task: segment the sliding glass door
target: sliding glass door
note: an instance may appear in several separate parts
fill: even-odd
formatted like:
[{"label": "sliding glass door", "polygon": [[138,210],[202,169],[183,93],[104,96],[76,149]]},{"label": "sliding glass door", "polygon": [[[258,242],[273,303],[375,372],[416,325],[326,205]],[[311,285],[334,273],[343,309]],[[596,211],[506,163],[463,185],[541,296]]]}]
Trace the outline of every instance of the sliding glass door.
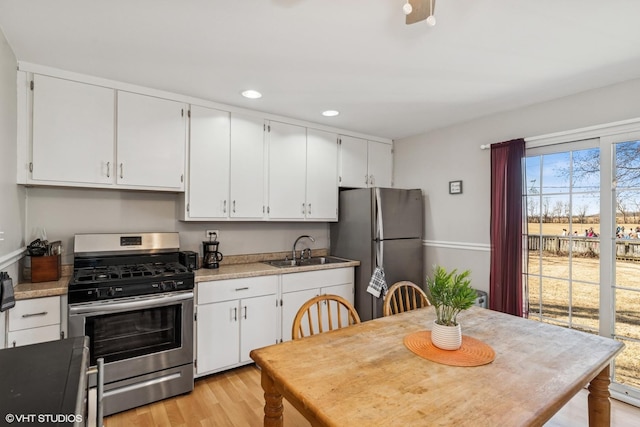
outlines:
[{"label": "sliding glass door", "polygon": [[527,225],[524,238],[527,260],[525,276],[527,289],[529,318],[617,339],[625,343],[626,349],[615,359],[612,389],[635,399],[640,398],[640,136],[624,135],[528,149],[526,161],[526,198]]},{"label": "sliding glass door", "polygon": [[612,198],[616,222],[612,235],[613,254],[610,258],[612,265],[612,300],[614,311],[612,321],[612,336],[626,345],[623,353],[615,360],[614,383],[626,386],[636,390],[640,388],[640,191],[640,140],[613,142],[612,147],[613,173]]}]

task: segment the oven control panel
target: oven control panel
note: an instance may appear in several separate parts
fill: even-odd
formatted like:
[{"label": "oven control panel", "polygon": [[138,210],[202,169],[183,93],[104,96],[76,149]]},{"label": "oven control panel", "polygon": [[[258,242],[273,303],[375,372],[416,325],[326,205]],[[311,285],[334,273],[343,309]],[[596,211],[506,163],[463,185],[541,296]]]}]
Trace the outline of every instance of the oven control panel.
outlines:
[{"label": "oven control panel", "polygon": [[70,288],[68,294],[68,301],[70,304],[77,303],[106,300],[126,297],[166,292],[170,292],[194,289],[194,279],[168,279],[164,280],[151,281],[143,283],[131,283],[120,285],[106,285],[83,289],[74,289]]}]

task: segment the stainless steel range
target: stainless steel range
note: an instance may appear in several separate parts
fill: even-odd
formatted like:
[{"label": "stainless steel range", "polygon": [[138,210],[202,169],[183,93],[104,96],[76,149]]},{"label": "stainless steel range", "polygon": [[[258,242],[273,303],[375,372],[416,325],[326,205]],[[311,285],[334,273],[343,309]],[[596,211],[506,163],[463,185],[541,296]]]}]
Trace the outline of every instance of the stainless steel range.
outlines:
[{"label": "stainless steel range", "polygon": [[88,336],[90,340],[90,365],[95,366],[98,358],[104,358],[104,385],[103,406],[104,416],[193,390],[194,381],[193,366],[193,301],[194,273],[179,263],[179,233],[128,233],[124,234],[79,234],[74,236],[74,272],[68,288],[69,315],[69,336]]}]

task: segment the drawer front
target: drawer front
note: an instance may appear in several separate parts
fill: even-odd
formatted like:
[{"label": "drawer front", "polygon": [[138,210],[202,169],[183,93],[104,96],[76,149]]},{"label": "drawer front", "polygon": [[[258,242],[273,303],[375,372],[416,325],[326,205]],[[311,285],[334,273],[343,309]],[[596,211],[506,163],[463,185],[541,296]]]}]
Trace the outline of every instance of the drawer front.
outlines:
[{"label": "drawer front", "polygon": [[347,268],[340,268],[285,274],[282,277],[282,292],[284,293],[343,284],[348,283],[352,283],[354,279],[354,270],[352,266]]},{"label": "drawer front", "polygon": [[37,298],[17,301],[15,307],[9,310],[9,331],[15,331],[44,326],[57,324],[59,329],[61,321],[60,304],[61,306],[60,297],[56,296],[52,297]]},{"label": "drawer front", "polygon": [[247,278],[223,280],[197,283],[197,298],[198,304],[202,304],[232,300],[273,294],[277,294],[278,282],[278,276],[266,276]]},{"label": "drawer front", "polygon": [[60,324],[52,325],[16,331],[8,332],[7,337],[7,347],[15,347],[56,340],[61,338],[60,333]]}]

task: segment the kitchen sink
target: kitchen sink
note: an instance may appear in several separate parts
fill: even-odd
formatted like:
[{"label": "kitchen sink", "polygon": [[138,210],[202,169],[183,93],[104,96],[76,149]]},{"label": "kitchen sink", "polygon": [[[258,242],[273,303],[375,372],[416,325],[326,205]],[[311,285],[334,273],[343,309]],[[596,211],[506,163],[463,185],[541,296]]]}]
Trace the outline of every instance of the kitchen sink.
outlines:
[{"label": "kitchen sink", "polygon": [[287,267],[306,266],[329,264],[344,263],[349,261],[343,259],[329,256],[325,257],[313,257],[308,259],[300,260],[281,260],[269,261],[265,262],[266,264],[277,267],[283,268]]}]

